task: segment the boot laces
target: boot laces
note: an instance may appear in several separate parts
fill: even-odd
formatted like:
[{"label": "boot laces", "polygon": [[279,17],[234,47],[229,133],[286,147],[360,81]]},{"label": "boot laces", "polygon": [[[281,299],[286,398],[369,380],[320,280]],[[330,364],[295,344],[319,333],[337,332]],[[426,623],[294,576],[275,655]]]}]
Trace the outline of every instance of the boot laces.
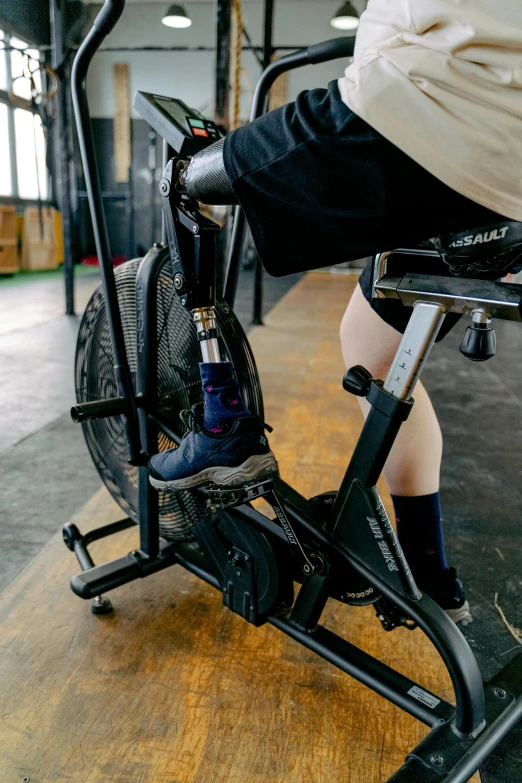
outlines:
[{"label": "boot laces", "polygon": [[197,432],[201,430],[201,426],[199,422],[198,418],[195,412],[191,409],[189,410],[183,410],[179,412],[179,417],[183,424],[186,430],[182,438],[184,438],[192,431]]}]

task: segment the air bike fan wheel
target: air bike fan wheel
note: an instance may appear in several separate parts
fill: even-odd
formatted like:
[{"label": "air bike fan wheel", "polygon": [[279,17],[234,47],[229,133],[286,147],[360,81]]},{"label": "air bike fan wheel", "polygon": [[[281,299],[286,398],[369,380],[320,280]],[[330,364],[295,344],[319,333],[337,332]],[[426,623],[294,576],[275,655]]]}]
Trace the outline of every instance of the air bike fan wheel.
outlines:
[{"label": "air bike fan wheel", "polygon": [[[203,397],[199,371],[201,352],[191,314],[181,304],[174,290],[168,253],[164,251],[157,287],[157,349],[158,415],[175,433],[184,434],[178,412],[201,402]],[[78,403],[100,400],[119,396],[113,369],[114,364],[103,291],[100,285],[90,299],[80,324],[75,361],[75,379]],[[108,418],[88,420],[82,424],[87,446],[101,478],[120,507],[135,523],[139,523],[138,468],[128,464],[128,448],[121,415]],[[254,358],[243,330],[233,312],[221,299],[216,306],[220,348],[222,359],[233,363],[244,400],[250,411],[263,417],[262,395]],[[206,510],[206,502],[194,493],[184,492],[159,492],[160,534],[167,540],[188,539],[190,529]],[[136,372],[136,277],[141,259],[134,259],[114,269],[128,362],[134,379]],[[160,432],[158,436],[158,452],[171,448],[176,445]]]}]

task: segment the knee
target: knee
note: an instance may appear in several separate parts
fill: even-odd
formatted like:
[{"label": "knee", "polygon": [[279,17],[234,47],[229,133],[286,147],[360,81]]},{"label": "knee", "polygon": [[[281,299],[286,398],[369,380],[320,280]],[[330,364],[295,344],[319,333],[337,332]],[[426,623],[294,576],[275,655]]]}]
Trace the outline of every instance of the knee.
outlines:
[{"label": "knee", "polygon": [[340,329],[340,337],[343,356],[346,368],[362,364],[374,377],[384,379],[387,374],[402,336],[380,318],[371,307],[358,286],[355,291],[341,322]]},{"label": "knee", "polygon": [[384,354],[377,343],[372,344],[360,331],[351,328],[353,325],[350,320],[343,317],[340,328],[340,335],[343,358],[346,369],[358,365],[362,365],[371,373],[373,377],[383,379],[386,375],[390,366],[393,355]]}]

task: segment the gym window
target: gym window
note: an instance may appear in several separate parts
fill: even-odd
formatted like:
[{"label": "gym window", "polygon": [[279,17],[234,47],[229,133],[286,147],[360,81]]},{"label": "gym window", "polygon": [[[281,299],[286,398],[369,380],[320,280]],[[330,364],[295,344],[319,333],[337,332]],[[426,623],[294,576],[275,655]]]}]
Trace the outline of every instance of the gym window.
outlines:
[{"label": "gym window", "polygon": [[[9,97],[9,89],[13,79],[27,73],[28,61],[34,69],[34,61],[40,59],[39,52],[28,43],[0,29],[0,199],[4,201],[47,200],[49,196],[46,163],[46,145],[41,120],[36,110],[16,107]],[[30,100],[31,96],[29,80],[20,78],[14,83],[13,92],[21,99]],[[35,86],[40,89],[40,72],[34,75]],[[26,54],[34,60],[28,60]]]}]

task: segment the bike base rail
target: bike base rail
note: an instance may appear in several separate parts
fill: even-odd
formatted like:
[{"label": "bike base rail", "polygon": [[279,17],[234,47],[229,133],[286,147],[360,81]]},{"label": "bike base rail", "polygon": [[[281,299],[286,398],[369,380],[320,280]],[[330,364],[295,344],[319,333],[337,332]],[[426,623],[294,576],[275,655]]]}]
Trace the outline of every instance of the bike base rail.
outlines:
[{"label": "bike base rail", "polygon": [[[313,652],[356,679],[431,728],[430,732],[408,756],[404,764],[386,783],[466,783],[501,742],[517,725],[522,718],[522,652],[490,681],[484,683],[485,703],[485,718],[483,726],[473,735],[459,735],[454,724],[455,708],[451,704],[428,692],[421,686],[374,658],[323,626],[318,625],[312,630],[302,627],[290,618],[290,610],[286,609],[277,615],[268,615],[266,621]],[[146,558],[137,550],[111,562],[88,568],[72,578],[71,587],[78,596],[88,599],[117,586],[176,564],[180,565],[221,592],[222,588],[203,554],[191,543],[174,548],[171,543],[163,546],[157,558]],[[115,533],[112,525],[95,532],[96,539]],[[92,533],[75,542],[75,550],[86,548]],[[514,779],[511,783],[520,783]]]}]

